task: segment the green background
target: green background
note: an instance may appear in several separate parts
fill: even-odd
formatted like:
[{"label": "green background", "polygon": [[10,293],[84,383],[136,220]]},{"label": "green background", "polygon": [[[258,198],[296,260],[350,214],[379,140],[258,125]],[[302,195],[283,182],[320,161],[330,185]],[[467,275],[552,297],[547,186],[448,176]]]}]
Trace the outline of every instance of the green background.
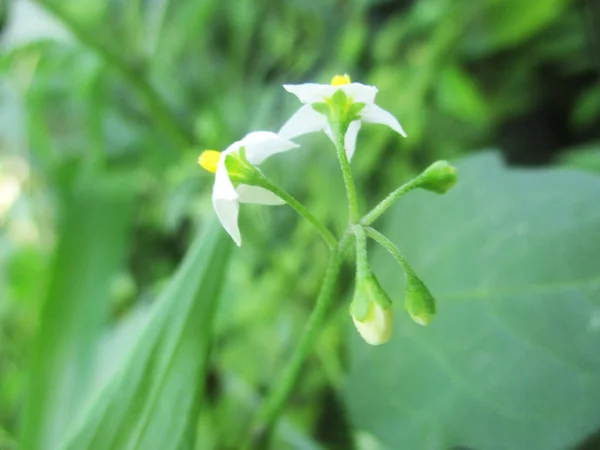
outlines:
[{"label": "green background", "polygon": [[[380,124],[363,126],[352,164],[363,212],[436,159],[448,159],[459,168],[460,182],[448,195],[411,192],[374,225],[397,244],[438,300],[438,316],[427,329],[412,323],[402,308],[404,280],[400,267],[376,245],[368,247],[374,271],[395,303],[396,324],[391,342],[377,349],[366,345],[352,327],[347,308],[354,288],[353,261],[348,257],[336,289],[335,306],[302,372],[278,428],[272,448],[329,449],[600,449],[600,118],[600,6],[595,1],[450,0],[348,1],[200,0],[20,0],[0,3],[0,449],[236,449],[257,409],[282,370],[314,304],[327,260],[327,249],[315,231],[288,207],[241,206],[240,225],[245,245],[236,249],[216,222],[210,199],[213,177],[195,164],[202,149],[222,149],[252,130],[278,130],[301,104],[280,86],[286,83],[329,82],[333,75],[348,72],[354,81],[378,86],[377,104],[395,114],[409,136],[404,139]],[[299,200],[339,235],[348,223],[344,187],[331,142],[321,133],[298,138],[301,149],[273,157],[260,168]]]}]

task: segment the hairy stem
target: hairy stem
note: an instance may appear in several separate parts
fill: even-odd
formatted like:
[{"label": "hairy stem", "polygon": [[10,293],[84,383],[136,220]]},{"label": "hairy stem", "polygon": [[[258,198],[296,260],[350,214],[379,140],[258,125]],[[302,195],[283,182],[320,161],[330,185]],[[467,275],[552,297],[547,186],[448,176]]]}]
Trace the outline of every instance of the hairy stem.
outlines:
[{"label": "hairy stem", "polygon": [[356,237],[356,278],[357,284],[361,279],[361,278],[371,273],[370,269],[367,254],[367,242],[365,230],[361,225],[356,225],[352,227],[353,232]]},{"label": "hairy stem", "polygon": [[418,187],[420,181],[420,176],[417,177],[401,186],[392,192],[362,218],[359,222],[363,225],[369,225],[382,215],[397,199],[414,189]]},{"label": "hairy stem", "polygon": [[268,180],[264,178],[262,181],[267,189],[272,192],[283,200],[297,212],[301,216],[313,225],[321,235],[331,249],[332,249],[337,245],[337,241],[330,231],[307,209],[298,201],[285,191]]},{"label": "hairy stem", "polygon": [[297,381],[304,362],[309,354],[316,339],[323,326],[334,297],[334,289],[343,259],[343,254],[348,243],[349,234],[347,232],[331,254],[325,276],[314,308],[302,333],[300,340],[282,374],[268,396],[251,428],[251,433],[247,438],[245,448],[266,448],[272,434],[277,421],[287,402]]},{"label": "hairy stem", "polygon": [[356,224],[359,219],[358,203],[357,198],[356,189],[345,147],[344,139],[345,137],[346,129],[339,124],[332,124],[332,131],[334,136],[334,140],[342,172],[348,200],[349,216],[350,224]]},{"label": "hairy stem", "polygon": [[53,2],[45,0],[34,0],[51,13],[83,44],[93,51],[109,66],[117,72],[134,88],[147,105],[152,116],[160,127],[164,130],[179,147],[190,147],[194,141],[193,134],[186,128],[160,96],[149,83],[147,79],[123,60],[119,54],[99,41],[95,36],[68,16],[59,6],[60,2]]},{"label": "hairy stem", "polygon": [[415,273],[411,266],[406,260],[399,250],[391,240],[384,235],[378,231],[370,227],[364,227],[364,230],[368,236],[377,242],[388,251],[401,266],[407,275],[407,276],[411,274],[414,275]]}]

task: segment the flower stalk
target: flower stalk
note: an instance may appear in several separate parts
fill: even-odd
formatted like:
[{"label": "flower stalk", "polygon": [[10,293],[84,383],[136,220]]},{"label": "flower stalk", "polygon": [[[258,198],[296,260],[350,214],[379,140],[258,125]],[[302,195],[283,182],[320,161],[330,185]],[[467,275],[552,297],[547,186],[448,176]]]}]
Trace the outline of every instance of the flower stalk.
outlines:
[{"label": "flower stalk", "polygon": [[320,289],[316,302],[293,353],[277,383],[268,395],[251,426],[250,432],[243,448],[247,449],[260,448],[266,448],[272,436],[274,426],[286,403],[298,379],[303,364],[324,324],[334,298],[334,289],[343,259],[343,255],[349,242],[349,234],[346,233],[331,253],[323,282]]},{"label": "flower stalk", "polygon": [[344,143],[344,138],[347,128],[340,123],[335,123],[332,127],[337,154],[340,164],[345,186],[348,201],[349,219],[351,225],[357,223],[359,218],[358,202],[357,198],[356,189]]}]

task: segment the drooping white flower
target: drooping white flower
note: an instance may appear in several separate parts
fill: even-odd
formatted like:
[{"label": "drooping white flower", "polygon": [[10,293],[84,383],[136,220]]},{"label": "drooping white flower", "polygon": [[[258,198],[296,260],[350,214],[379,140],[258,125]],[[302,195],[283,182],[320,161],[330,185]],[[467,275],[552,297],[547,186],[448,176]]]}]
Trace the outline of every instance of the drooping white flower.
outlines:
[{"label": "drooping white flower", "polygon": [[315,110],[312,105],[316,103],[330,103],[332,97],[338,90],[342,90],[348,100],[347,108],[354,103],[361,103],[365,105],[358,113],[359,120],[353,120],[349,125],[344,140],[347,155],[349,160],[353,156],[356,144],[356,139],[361,126],[361,122],[385,124],[406,138],[406,134],[398,121],[392,114],[378,106],[374,103],[378,88],[358,83],[352,83],[349,76],[346,74],[334,76],[330,85],[311,83],[296,85],[284,85],[285,90],[297,96],[304,105],[284,124],[279,133],[282,138],[290,139],[308,133],[322,130],[332,139],[332,131],[326,115]]},{"label": "drooping white flower", "polygon": [[363,320],[359,320],[352,316],[353,321],[358,332],[367,343],[371,345],[380,345],[386,343],[391,337],[393,325],[393,313],[391,308],[384,309],[377,303],[371,300],[369,307],[368,314]]},{"label": "drooping white flower", "polygon": [[[286,203],[271,192],[261,187],[243,183],[252,180],[246,174],[259,173],[257,169],[253,168],[261,163],[271,155],[289,150],[298,147],[298,145],[272,132],[263,131],[251,132],[240,140],[235,142],[222,152],[208,150],[202,153],[197,162],[206,170],[216,174],[212,197],[214,208],[222,225],[239,247],[241,243],[241,236],[238,225],[239,203],[251,203],[269,205],[280,205]],[[228,156],[236,157],[236,167],[229,173],[225,163]],[[244,167],[243,163],[248,163],[251,165]],[[244,158],[240,158],[242,150]],[[250,171],[245,171],[248,167]],[[237,169],[241,169],[238,174]]]},{"label": "drooping white flower", "polygon": [[355,294],[350,307],[350,314],[359,333],[368,344],[375,345],[380,345],[388,341],[391,337],[393,325],[393,318],[392,303],[389,297],[385,291],[380,285],[374,274],[371,273],[361,276],[357,284]]}]

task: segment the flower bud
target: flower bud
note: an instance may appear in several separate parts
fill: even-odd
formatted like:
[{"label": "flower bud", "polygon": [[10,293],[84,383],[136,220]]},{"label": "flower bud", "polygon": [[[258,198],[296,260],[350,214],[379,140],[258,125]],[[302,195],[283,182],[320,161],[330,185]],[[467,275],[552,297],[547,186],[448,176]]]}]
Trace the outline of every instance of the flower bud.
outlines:
[{"label": "flower bud", "polygon": [[428,167],[419,177],[418,187],[441,194],[448,192],[457,182],[457,170],[446,161],[437,161]]},{"label": "flower bud", "polygon": [[379,345],[388,341],[391,336],[393,324],[393,318],[392,305],[391,301],[386,293],[381,287],[378,281],[374,275],[370,274],[358,282],[354,298],[350,307],[350,311],[355,325],[359,333],[368,344],[375,345]]},{"label": "flower bud", "polygon": [[428,325],[433,319],[436,313],[436,306],[434,298],[425,285],[413,272],[408,272],[407,276],[406,301],[405,306],[413,321],[424,326]]}]

